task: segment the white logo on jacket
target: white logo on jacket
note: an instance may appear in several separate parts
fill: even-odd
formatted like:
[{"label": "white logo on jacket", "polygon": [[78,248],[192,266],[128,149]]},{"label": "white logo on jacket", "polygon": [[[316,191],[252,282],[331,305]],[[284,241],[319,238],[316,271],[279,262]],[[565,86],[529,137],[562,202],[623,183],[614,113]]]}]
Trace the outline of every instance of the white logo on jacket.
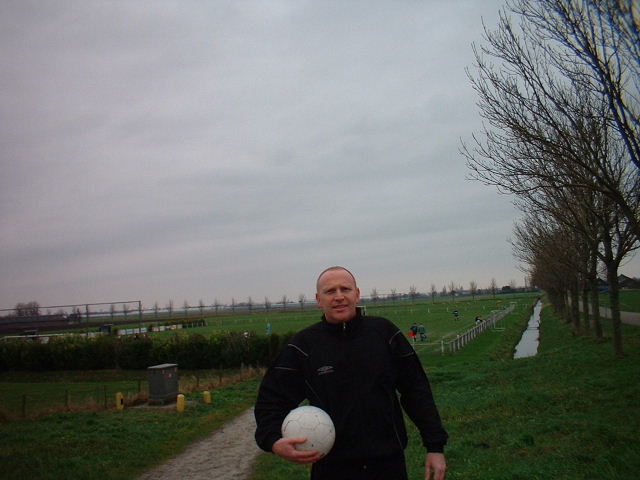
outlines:
[{"label": "white logo on jacket", "polygon": [[318,376],[323,375],[334,372],[334,370],[333,366],[330,366],[326,365],[328,366],[323,366],[317,369],[317,372]]}]

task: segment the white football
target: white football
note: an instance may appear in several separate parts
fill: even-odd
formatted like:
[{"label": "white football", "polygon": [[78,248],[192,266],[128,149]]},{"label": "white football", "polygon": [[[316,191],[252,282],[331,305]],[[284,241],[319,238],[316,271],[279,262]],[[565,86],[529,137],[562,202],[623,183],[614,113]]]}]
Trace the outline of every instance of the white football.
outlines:
[{"label": "white football", "polygon": [[331,450],[335,440],[335,429],[332,421],[328,414],[318,407],[310,406],[301,406],[289,412],[285,418],[282,425],[282,433],[283,437],[306,437],[307,441],[303,443],[294,445],[296,449],[303,451],[318,450],[323,457]]}]

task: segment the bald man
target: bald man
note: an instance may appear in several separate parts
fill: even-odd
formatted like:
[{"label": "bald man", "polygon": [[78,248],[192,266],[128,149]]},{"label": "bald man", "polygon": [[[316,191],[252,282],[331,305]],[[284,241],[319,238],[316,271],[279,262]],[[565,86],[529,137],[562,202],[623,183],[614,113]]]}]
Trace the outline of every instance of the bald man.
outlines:
[{"label": "bald man", "polygon": [[[259,447],[294,463],[312,464],[311,480],[404,480],[408,479],[404,454],[407,438],[402,408],[419,429],[426,450],[425,479],[444,480],[446,469],[444,449],[448,436],[442,425],[428,380],[414,350],[399,329],[389,320],[379,317],[362,316],[357,308],[361,296],[354,275],[344,267],[335,266],[322,271],[316,282],[316,300],[323,313],[321,321],[297,333],[281,353],[262,381],[255,407],[257,427],[255,436]],[[322,457],[318,451],[299,451],[294,447],[306,439],[297,437],[283,438],[280,429],[285,415],[305,400],[329,413],[335,425],[336,441],[328,456]]]}]

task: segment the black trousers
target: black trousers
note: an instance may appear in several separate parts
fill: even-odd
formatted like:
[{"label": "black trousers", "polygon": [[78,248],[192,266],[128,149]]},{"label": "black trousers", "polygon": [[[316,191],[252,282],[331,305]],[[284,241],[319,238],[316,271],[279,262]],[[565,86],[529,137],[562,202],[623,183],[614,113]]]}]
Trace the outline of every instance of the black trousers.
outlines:
[{"label": "black trousers", "polygon": [[311,475],[311,480],[408,480],[405,459],[403,454],[387,458],[366,460],[359,461],[339,462],[326,463],[319,461],[312,466]]}]

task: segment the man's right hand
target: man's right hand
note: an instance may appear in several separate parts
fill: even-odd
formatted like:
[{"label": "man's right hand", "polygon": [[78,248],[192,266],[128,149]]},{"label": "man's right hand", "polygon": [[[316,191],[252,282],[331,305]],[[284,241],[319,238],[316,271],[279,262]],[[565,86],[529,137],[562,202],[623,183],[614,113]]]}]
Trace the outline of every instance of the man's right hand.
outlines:
[{"label": "man's right hand", "polygon": [[301,451],[296,449],[294,445],[303,443],[307,440],[306,437],[288,437],[286,438],[281,438],[273,444],[272,449],[273,453],[291,462],[302,464],[309,464],[318,461],[322,456],[319,451],[315,450],[309,451]]}]

